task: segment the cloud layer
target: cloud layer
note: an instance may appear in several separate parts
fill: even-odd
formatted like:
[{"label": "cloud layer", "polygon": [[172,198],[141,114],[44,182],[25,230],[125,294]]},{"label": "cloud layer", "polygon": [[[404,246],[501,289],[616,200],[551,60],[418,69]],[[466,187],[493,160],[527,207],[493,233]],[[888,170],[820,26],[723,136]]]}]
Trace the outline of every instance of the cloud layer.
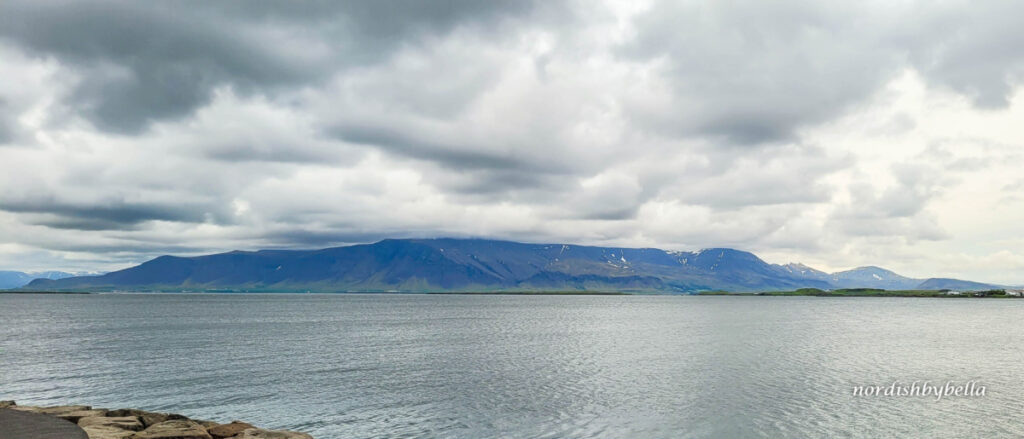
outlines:
[{"label": "cloud layer", "polygon": [[1024,283],[1022,145],[1024,30],[1014,22],[1024,7],[1007,2],[864,2],[844,6],[811,1],[489,2],[463,1],[409,2],[42,2],[11,0],[0,9],[0,232],[0,268],[88,270],[118,268],[162,253],[197,253],[236,249],[321,247],[403,236],[465,236],[688,249],[726,245],[754,251],[777,263],[797,260],[828,270],[876,263],[913,276],[962,276],[984,281]]}]

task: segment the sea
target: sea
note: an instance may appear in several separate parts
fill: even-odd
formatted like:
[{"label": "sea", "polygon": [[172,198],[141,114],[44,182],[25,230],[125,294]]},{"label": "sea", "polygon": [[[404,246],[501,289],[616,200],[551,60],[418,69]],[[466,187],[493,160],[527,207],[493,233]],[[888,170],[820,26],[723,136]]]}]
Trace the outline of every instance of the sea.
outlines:
[{"label": "sea", "polygon": [[110,294],[64,295],[0,294],[0,399],[12,399],[23,405],[76,404],[180,413],[193,418],[225,422],[240,419],[262,427],[304,431],[318,438],[709,438],[1023,437],[1024,427],[1024,300],[939,298],[656,296],[342,294]]}]

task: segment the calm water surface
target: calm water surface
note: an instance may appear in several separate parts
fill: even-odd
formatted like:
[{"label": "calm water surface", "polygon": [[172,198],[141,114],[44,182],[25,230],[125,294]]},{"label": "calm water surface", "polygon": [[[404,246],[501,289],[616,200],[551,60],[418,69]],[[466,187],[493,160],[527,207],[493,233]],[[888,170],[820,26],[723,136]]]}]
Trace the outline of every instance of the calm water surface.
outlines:
[{"label": "calm water surface", "polygon": [[[82,403],[106,407],[133,407],[172,412],[224,422],[239,418],[262,426],[308,431],[318,438],[381,437],[654,437],[1024,437],[1024,300],[768,297],[321,295],[110,295],[0,295],[0,398],[27,404]],[[887,385],[895,381],[978,381],[987,387],[985,398],[855,397],[853,385]]]}]

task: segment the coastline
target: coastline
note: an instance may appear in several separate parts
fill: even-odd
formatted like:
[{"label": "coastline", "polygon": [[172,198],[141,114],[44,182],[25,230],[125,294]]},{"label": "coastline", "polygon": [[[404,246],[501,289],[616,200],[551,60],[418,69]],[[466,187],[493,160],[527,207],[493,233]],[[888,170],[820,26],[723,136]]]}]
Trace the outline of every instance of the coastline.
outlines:
[{"label": "coastline", "polygon": [[18,290],[0,290],[0,294],[32,294],[49,295],[58,294],[69,295],[112,294],[203,294],[218,295],[253,294],[307,295],[309,294],[328,295],[473,295],[584,295],[604,296],[645,295],[657,294],[664,295],[690,295],[675,293],[658,293],[627,291],[592,291],[588,290],[574,291],[407,291],[349,291],[327,292],[267,291],[40,291]]},{"label": "coastline", "polygon": [[18,406],[15,401],[0,401],[0,410],[9,410],[46,415],[61,419],[75,425],[83,431],[89,439],[153,439],[168,438],[191,439],[312,439],[311,435],[305,433],[282,430],[269,430],[256,427],[248,423],[237,420],[222,424],[218,422],[192,419],[179,414],[155,412],[126,408],[110,410],[83,405],[71,405],[46,407],[38,406]]},{"label": "coastline", "polygon": [[968,291],[952,294],[945,290],[886,290],[867,288],[858,288],[827,290],[812,288],[783,291],[752,291],[746,292],[724,291],[702,291],[690,293],[674,293],[635,291],[457,291],[425,291],[391,292],[372,291],[358,292],[350,291],[328,292],[258,291],[46,291],[0,290],[0,295],[98,295],[113,294],[158,295],[197,294],[206,295],[237,295],[260,294],[288,295],[441,295],[506,296],[630,296],[634,295],[647,296],[745,296],[790,297],[794,296],[817,297],[896,297],[919,298],[973,298],[1020,299],[1024,296],[1011,295],[1002,290]]}]

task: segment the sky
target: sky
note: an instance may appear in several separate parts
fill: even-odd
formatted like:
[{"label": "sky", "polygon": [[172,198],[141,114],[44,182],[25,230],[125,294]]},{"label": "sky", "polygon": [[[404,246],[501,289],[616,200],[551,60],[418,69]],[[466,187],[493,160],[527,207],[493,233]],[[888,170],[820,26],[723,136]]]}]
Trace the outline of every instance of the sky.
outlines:
[{"label": "sky", "polygon": [[124,268],[162,254],[192,255],[241,249],[319,248],[403,237],[477,237],[526,241],[692,250],[728,246],[753,252],[772,263],[801,262],[827,272],[874,264],[914,277],[951,277],[1024,285],[1024,25],[1024,3],[1008,1],[563,1],[174,1],[148,2],[3,0],[0,14],[0,269],[102,271]]}]

